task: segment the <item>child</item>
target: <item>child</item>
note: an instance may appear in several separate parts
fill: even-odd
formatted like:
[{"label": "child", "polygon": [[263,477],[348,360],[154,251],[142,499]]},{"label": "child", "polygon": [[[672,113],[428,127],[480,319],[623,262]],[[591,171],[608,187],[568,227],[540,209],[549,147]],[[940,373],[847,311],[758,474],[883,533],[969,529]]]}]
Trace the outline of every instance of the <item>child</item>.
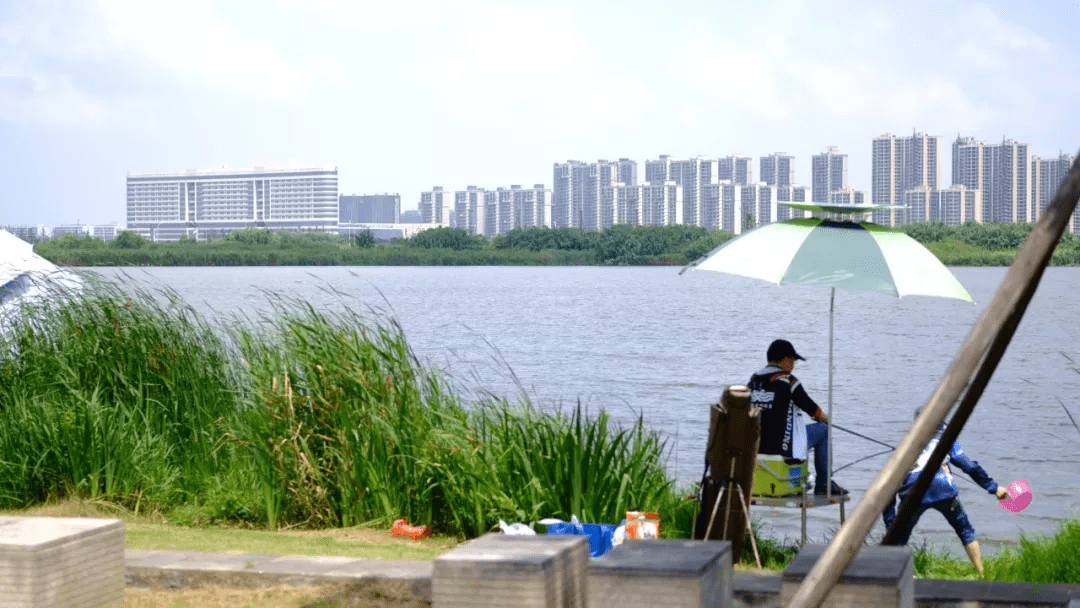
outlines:
[{"label": "child", "polygon": [[[980,548],[973,529],[959,500],[957,489],[947,463],[943,462],[942,466],[936,473],[915,514],[903,532],[898,545],[906,544],[919,517],[928,509],[935,509],[942,513],[961,539],[969,558],[980,575],[984,574]],[[896,507],[903,501],[925,467],[930,456],[938,444],[945,427],[943,423],[920,454],[915,464],[903,482],[896,497],[885,507],[883,518],[887,530],[896,518]],[[948,454],[948,460],[966,473],[979,485],[1000,500],[1009,497],[1006,489],[998,485],[977,462],[968,458],[957,440]],[[921,408],[914,411],[917,418]]]}]

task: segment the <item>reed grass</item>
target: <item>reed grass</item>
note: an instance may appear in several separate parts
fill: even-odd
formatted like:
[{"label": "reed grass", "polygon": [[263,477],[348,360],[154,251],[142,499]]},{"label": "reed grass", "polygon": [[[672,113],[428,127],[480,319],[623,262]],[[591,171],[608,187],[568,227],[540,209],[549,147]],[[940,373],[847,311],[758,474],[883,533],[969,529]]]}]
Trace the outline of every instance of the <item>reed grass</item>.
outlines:
[{"label": "reed grass", "polygon": [[107,283],[91,283],[79,297],[66,297],[51,305],[21,311],[18,320],[0,335],[0,455],[0,505],[6,507],[31,504],[55,496],[77,494],[139,498],[149,494],[160,500],[182,500],[184,496],[198,494],[203,481],[219,467],[215,444],[220,435],[220,422],[235,406],[222,343],[173,293],[124,292]]},{"label": "reed grass", "polygon": [[526,401],[516,408],[503,401],[493,401],[477,411],[476,420],[479,440],[486,446],[492,474],[500,478],[503,491],[515,505],[528,505],[528,510],[519,510],[512,514],[518,521],[533,521],[545,517],[556,517],[567,520],[576,515],[582,521],[619,522],[628,510],[656,510],[668,502],[673,490],[673,484],[661,459],[665,444],[657,433],[648,431],[640,417],[628,428],[614,428],[606,411],[602,411],[594,418],[588,418],[580,403],[568,413],[557,410],[551,413],[541,412]]},{"label": "reed grass", "polygon": [[1075,584],[1080,583],[1080,562],[1077,558],[1080,553],[1080,519],[1070,519],[1062,522],[1053,536],[1036,536],[1022,535],[1016,546],[1003,549],[1000,553],[987,560],[985,567],[988,578],[1001,581],[1018,581],[1044,583],[1062,583]]},{"label": "reed grass", "polygon": [[[516,403],[491,398],[467,404],[440,373],[420,365],[397,322],[378,315],[373,320],[350,311],[332,313],[271,295],[273,312],[257,320],[238,319],[212,327],[170,290],[146,291],[132,285],[92,282],[82,294],[45,308],[27,309],[0,339],[0,508],[20,508],[68,497],[89,497],[166,513],[174,522],[194,526],[225,522],[264,526],[270,529],[338,527],[405,518],[465,538],[490,531],[500,519],[530,523],[547,516],[617,523],[628,508],[689,513],[686,498],[678,499],[663,463],[664,442],[639,419],[625,428],[613,424],[605,411],[591,417],[578,405],[569,411],[545,411],[522,399]],[[687,535],[672,518],[665,535]]]}]

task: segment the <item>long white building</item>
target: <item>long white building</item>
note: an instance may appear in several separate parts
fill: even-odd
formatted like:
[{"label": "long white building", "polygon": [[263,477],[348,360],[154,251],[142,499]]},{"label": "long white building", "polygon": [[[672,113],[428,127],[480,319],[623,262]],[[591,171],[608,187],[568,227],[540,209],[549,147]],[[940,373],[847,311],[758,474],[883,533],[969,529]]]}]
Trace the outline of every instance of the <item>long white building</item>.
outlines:
[{"label": "long white building", "polygon": [[336,166],[298,169],[267,169],[259,167],[251,169],[188,170],[183,172],[127,174],[127,228],[155,241],[176,241],[183,235],[200,240],[246,228],[333,231],[338,223],[338,171]]}]

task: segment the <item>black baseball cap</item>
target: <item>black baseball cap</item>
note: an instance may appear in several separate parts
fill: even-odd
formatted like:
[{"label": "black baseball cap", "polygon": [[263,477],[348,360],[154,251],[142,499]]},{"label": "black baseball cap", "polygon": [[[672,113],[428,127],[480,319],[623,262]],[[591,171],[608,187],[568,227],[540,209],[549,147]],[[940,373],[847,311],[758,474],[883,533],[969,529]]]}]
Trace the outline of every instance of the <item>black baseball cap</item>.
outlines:
[{"label": "black baseball cap", "polygon": [[798,354],[795,350],[793,346],[788,340],[778,339],[772,342],[768,348],[767,353],[767,361],[771,362],[780,361],[788,357],[791,357],[797,360],[805,360],[805,358]]}]

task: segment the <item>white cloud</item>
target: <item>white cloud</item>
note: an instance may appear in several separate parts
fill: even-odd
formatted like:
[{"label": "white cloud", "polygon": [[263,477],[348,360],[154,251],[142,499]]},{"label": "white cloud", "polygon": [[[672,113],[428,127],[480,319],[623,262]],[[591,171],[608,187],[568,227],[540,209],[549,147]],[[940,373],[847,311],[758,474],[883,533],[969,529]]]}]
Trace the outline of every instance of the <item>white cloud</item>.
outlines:
[{"label": "white cloud", "polygon": [[[216,92],[267,98],[295,98],[310,92],[316,84],[344,85],[351,81],[350,68],[338,58],[306,49],[302,56],[294,56],[274,37],[281,33],[273,24],[252,28],[259,36],[245,34],[220,8],[237,8],[236,4],[220,5],[210,0],[159,1],[115,0],[40,2],[16,0],[0,23],[0,117],[14,123],[50,124],[61,129],[97,127],[113,125],[140,130],[158,127],[155,117],[170,99],[160,91],[161,83],[175,83],[178,88],[202,93],[207,86]],[[244,15],[264,15],[256,5]],[[126,78],[141,79],[129,83]]]},{"label": "white cloud", "polygon": [[223,18],[210,0],[182,0],[173,2],[136,0],[100,0],[97,5],[105,24],[105,36],[112,48],[125,51],[165,69],[192,79],[206,81],[220,88],[248,94],[261,94],[279,97],[292,97],[304,92],[311,83],[311,76],[302,65],[286,57],[280,45],[271,40],[251,38],[241,33]]},{"label": "white cloud", "polygon": [[959,16],[967,26],[956,32],[963,37],[963,42],[956,50],[957,63],[970,69],[979,68],[996,72],[1014,66],[1021,57],[1044,56],[1051,52],[1052,46],[1045,38],[1020,25],[1009,22],[987,5],[982,3],[976,3]]},{"label": "white cloud", "polygon": [[82,91],[74,85],[70,77],[17,68],[8,64],[0,66],[0,119],[19,124],[43,124],[78,129],[100,126],[104,121],[106,113],[105,104]]},{"label": "white cloud", "polygon": [[321,24],[340,29],[379,32],[412,32],[429,29],[442,20],[448,13],[449,6],[445,0],[396,0],[392,1],[366,0],[279,0],[278,6],[297,13],[305,14],[319,20]]},{"label": "white cloud", "polygon": [[[804,125],[825,123],[824,129],[838,132],[860,126],[873,135],[912,128],[933,133],[973,132],[990,124],[999,124],[1033,106],[1029,90],[1021,84],[1032,80],[1032,66],[1043,65],[1043,59],[1031,59],[1051,52],[1048,41],[1022,27],[1010,23],[985,4],[975,4],[923,28],[921,37],[908,36],[911,27],[925,19],[919,9],[871,8],[846,14],[843,28],[830,24],[828,14],[805,14],[803,18],[776,20],[759,15],[747,20],[747,27],[733,27],[721,32],[697,30],[677,53],[683,86],[706,94],[723,114],[743,117],[748,124],[783,123],[790,129]],[[703,78],[702,74],[719,74],[714,78]],[[764,34],[760,23],[768,23]]]},{"label": "white cloud", "polygon": [[634,129],[644,113],[655,104],[655,93],[640,76],[615,71],[617,56],[593,45],[570,9],[469,2],[458,4],[454,22],[425,41],[416,76],[430,85],[434,103],[460,121],[491,127],[567,133],[615,127]]}]

